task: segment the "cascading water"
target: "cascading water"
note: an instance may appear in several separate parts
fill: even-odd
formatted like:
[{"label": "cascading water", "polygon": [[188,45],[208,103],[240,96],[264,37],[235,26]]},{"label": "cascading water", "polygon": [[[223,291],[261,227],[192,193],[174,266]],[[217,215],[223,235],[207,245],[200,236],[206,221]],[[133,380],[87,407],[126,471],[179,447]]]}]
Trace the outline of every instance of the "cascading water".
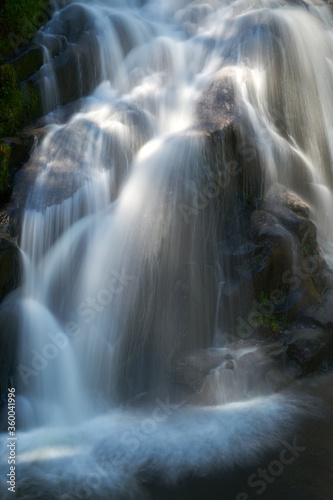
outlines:
[{"label": "cascading water", "polygon": [[[84,498],[77,493],[88,472],[93,473],[86,498],[150,498],[140,486],[140,476],[159,474],[163,481],[173,482],[193,472],[200,476],[238,464],[249,464],[259,452],[276,445],[283,434],[292,430],[296,417],[307,411],[299,400],[283,394],[260,397],[262,386],[247,401],[249,373],[223,371],[224,361],[206,380],[215,406],[185,405],[188,396],[169,375],[179,358],[198,349],[212,347],[222,329],[217,311],[223,285],[224,263],[219,262],[218,227],[227,215],[227,207],[216,209],[216,197],[210,195],[200,206],[198,193],[222,173],[207,154],[207,131],[198,121],[198,105],[207,86],[225,74],[231,83],[244,133],[256,148],[260,172],[252,187],[259,196],[276,181],[293,190],[308,203],[322,239],[329,245],[333,238],[333,225],[329,216],[332,206],[333,45],[329,9],[321,2],[270,0],[202,1],[87,1],[69,5],[57,13],[35,39],[46,51],[41,77],[45,112],[52,111],[66,90],[57,75],[63,52],[51,59],[56,47],[70,47],[79,97],[73,114],[65,119],[58,109],[47,115],[48,132],[29,161],[39,171],[25,209],[20,243],[24,260],[24,283],[14,297],[20,317],[15,323],[15,335],[20,339],[17,360],[20,424],[17,486],[19,499]],[[134,399],[143,402],[140,410],[127,410],[119,404]]]}]

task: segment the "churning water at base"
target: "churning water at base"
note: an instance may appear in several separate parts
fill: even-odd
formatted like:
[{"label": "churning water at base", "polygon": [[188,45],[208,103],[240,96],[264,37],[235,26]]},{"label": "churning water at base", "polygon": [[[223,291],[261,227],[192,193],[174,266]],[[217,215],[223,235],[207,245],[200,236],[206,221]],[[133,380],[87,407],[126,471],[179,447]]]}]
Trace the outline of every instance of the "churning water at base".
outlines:
[{"label": "churning water at base", "polygon": [[[20,423],[17,485],[20,499],[55,498],[141,498],[141,481],[153,474],[170,483],[190,474],[202,476],[215,470],[225,470],[234,464],[245,465],[293,431],[300,416],[312,411],[312,402],[284,394],[247,398],[244,376],[234,378],[228,373],[233,395],[224,390],[224,371],[210,379],[210,388],[224,404],[193,407],[185,403],[189,394],[178,393],[168,374],[178,356],[212,346],[219,328],[217,309],[223,274],[218,263],[216,206],[213,195],[205,205],[198,205],[198,194],[219,171],[206,157],[208,132],[198,123],[197,106],[210,84],[226,74],[231,82],[248,142],[255,145],[260,166],[258,196],[274,182],[280,182],[300,195],[309,205],[321,238],[332,242],[332,158],[333,82],[331,16],[323,3],[274,0],[177,2],[171,0],[140,2],[92,1],[72,4],[56,14],[37,38],[45,48],[45,68],[53,64],[50,55],[66,36],[80,84],[77,112],[64,123],[56,112],[48,116],[50,130],[29,161],[40,169],[25,211],[21,241],[25,270],[25,281],[16,297],[19,316],[16,334],[21,341],[18,356],[18,411]],[[61,97],[61,83],[51,71],[43,89],[45,111],[49,111]],[[126,410],[118,404],[132,399],[145,402],[141,409]],[[92,57],[87,61],[80,31],[84,31]],[[90,493],[79,492],[87,479]],[[3,471],[7,468],[5,452],[1,458]]]},{"label": "churning water at base", "polygon": [[[264,452],[282,448],[287,439],[292,445],[297,421],[314,411],[314,403],[310,400],[275,395],[250,401],[203,408],[195,407],[186,407],[181,403],[173,404],[167,399],[156,399],[150,409],[133,410],[114,409],[74,427],[43,427],[19,434],[19,452],[17,462],[17,487],[19,498],[30,499],[67,500],[79,498],[108,499],[153,499],[144,486],[145,482],[155,479],[162,485],[175,485],[180,480],[195,474],[200,477],[215,473],[228,475],[235,466],[243,468],[252,466]],[[2,463],[7,460],[6,437],[1,437]],[[230,498],[227,491],[220,498]],[[1,483],[2,491],[6,491],[5,484]],[[1,466],[2,471],[5,478],[5,467]]]}]

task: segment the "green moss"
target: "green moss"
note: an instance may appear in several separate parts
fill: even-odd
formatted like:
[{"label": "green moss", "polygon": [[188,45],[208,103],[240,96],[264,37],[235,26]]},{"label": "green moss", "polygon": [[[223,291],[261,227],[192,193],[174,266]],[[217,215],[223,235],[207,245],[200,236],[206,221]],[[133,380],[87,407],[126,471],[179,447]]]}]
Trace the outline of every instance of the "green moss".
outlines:
[{"label": "green moss", "polygon": [[14,134],[20,129],[29,121],[41,114],[41,105],[39,96],[30,82],[18,83],[18,77],[11,63],[0,67],[0,137],[10,136]]},{"label": "green moss", "polygon": [[316,238],[311,238],[304,244],[303,249],[303,253],[305,257],[309,257],[308,256],[313,254],[317,247],[317,242]]},{"label": "green moss", "polygon": [[21,93],[18,86],[17,76],[11,65],[5,65],[0,67],[0,137],[13,134],[19,129],[22,123],[22,112]]},{"label": "green moss", "polygon": [[[11,63],[0,66],[0,137],[6,137],[14,134],[19,130],[29,121],[37,117],[41,112],[40,99],[32,85],[25,80],[42,65],[42,52],[37,48],[28,52]],[[53,13],[48,0],[5,0],[0,7],[0,31],[4,38],[0,42],[0,64],[5,54],[19,48],[23,43],[27,43],[41,26],[45,24]]]},{"label": "green moss", "polygon": [[274,312],[275,306],[274,300],[270,300],[263,291],[259,296],[259,306],[258,304],[252,308],[252,314],[255,314],[256,321],[261,332],[265,337],[270,336],[274,336],[278,335],[281,330],[287,328],[288,324],[287,318],[283,316],[278,318]]},{"label": "green moss", "polygon": [[22,120],[24,125],[31,120],[41,115],[42,113],[42,106],[40,96],[30,81],[20,83],[21,100],[22,106]]},{"label": "green moss", "polygon": [[9,163],[11,154],[11,150],[9,146],[5,143],[4,142],[0,142],[0,193],[4,193],[6,191],[8,187],[9,175]]},{"label": "green moss", "polygon": [[0,7],[0,31],[3,35],[3,38],[0,42],[0,58],[9,52],[18,48],[21,44],[29,41],[40,27],[46,23],[52,11],[48,0],[5,0]]},{"label": "green moss", "polygon": [[43,57],[42,50],[38,47],[34,47],[36,48],[31,49],[26,53],[17,59],[11,64],[16,73],[18,81],[22,81],[25,80],[35,72],[39,70],[43,64]]}]

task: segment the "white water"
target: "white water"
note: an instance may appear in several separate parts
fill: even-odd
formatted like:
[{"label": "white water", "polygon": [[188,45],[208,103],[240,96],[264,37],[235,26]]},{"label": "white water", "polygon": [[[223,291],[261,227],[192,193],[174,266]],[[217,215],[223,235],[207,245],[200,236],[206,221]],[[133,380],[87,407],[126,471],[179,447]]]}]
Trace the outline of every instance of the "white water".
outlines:
[{"label": "white water", "polygon": [[[151,405],[177,395],[167,379],[170,362],[179,354],[211,346],[216,332],[216,314],[221,276],[218,265],[214,198],[188,219],[183,213],[211,179],[212,167],[205,156],[206,136],[197,126],[196,105],[206,87],[222,69],[232,80],[249,144],[255,146],[262,177],[262,190],[277,180],[299,194],[310,206],[322,240],[332,241],[332,151],[333,83],[331,15],[322,2],[311,2],[307,9],[301,3],[274,0],[190,2],[148,1],[142,6],[135,2],[88,2],[67,7],[74,10],[70,19],[81,13],[98,49],[89,65],[78,56],[75,63],[80,77],[79,95],[84,95],[86,78],[97,88],[77,103],[77,112],[64,123],[56,112],[49,116],[49,132],[31,160],[40,170],[25,210],[21,241],[25,265],[25,279],[18,298],[20,340],[18,390],[21,395],[21,426],[18,462],[20,498],[54,498],[73,493],[89,472],[97,470],[100,475],[92,494],[97,498],[140,498],[140,481],[136,474],[159,473],[167,481],[174,481],[192,470],[202,475],[215,468],[246,464],[293,429],[302,412],[296,408],[301,402],[284,395],[244,400],[244,376],[229,379],[235,391],[222,393],[223,406],[189,408],[185,406],[170,412],[165,420],[154,421],[154,407],[137,414],[119,407],[119,402],[144,394]],[[69,10],[56,14],[39,39],[47,45],[56,40]],[[45,84],[45,110],[52,109],[61,98],[54,75]],[[224,388],[221,372],[212,380],[218,396]],[[107,464],[120,452],[124,456],[110,474]],[[137,446],[123,436],[134,431]],[[6,455],[2,455],[2,468],[6,470]],[[234,399],[238,392],[240,402],[227,404]],[[75,37],[68,42],[75,48]]]}]

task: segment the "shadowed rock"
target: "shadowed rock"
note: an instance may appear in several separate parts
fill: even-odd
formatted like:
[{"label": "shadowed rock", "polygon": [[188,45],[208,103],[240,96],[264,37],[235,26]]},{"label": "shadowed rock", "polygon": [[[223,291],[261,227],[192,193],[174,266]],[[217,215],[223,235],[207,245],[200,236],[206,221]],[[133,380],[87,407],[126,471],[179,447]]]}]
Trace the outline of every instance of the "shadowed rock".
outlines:
[{"label": "shadowed rock", "polygon": [[332,354],[331,352],[332,346],[332,333],[318,328],[307,328],[294,333],[289,343],[287,351],[286,351],[289,358],[300,367],[301,371],[300,375],[303,376],[313,372],[320,367],[321,363],[325,360],[330,362]]},{"label": "shadowed rock", "polygon": [[7,233],[0,229],[0,301],[10,292],[19,286],[21,276],[19,252],[18,246],[12,238]]}]

